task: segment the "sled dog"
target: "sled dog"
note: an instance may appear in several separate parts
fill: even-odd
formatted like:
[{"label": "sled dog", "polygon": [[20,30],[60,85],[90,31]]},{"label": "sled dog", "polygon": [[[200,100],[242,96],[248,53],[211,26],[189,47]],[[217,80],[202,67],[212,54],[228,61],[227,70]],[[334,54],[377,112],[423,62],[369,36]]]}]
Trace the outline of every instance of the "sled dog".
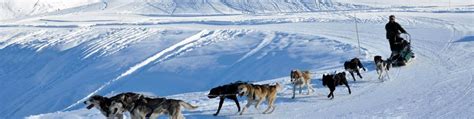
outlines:
[{"label": "sled dog", "polygon": [[359,70],[361,67],[365,72],[366,70],[358,58],[354,58],[349,61],[346,61],[344,64],[344,66],[345,70],[349,72],[353,78],[354,81],[356,81],[355,77],[354,76],[354,72],[356,72],[360,79],[361,78],[362,80],[362,77]]},{"label": "sled dog", "polygon": [[378,79],[382,81],[383,81],[383,78],[385,74],[390,80],[390,77],[388,73],[389,73],[389,69],[391,68],[391,61],[389,59],[385,60],[383,60],[381,56],[374,56],[374,62],[376,67],[376,71],[378,75]]},{"label": "sled dog", "polygon": [[132,119],[145,119],[149,118],[152,119],[156,119],[159,115],[164,114],[168,114],[170,117],[170,119],[184,119],[184,117],[181,112],[181,106],[187,109],[196,109],[197,107],[185,102],[181,100],[172,99],[160,98],[141,97],[136,100],[129,105],[133,105],[132,109],[127,109],[123,108],[125,107],[123,102],[114,101],[111,107],[112,107],[118,110],[126,110],[130,112],[132,116]]},{"label": "sled dog", "polygon": [[255,104],[255,108],[257,108],[257,110],[261,102],[265,100],[267,101],[268,107],[263,113],[266,114],[272,113],[275,109],[274,102],[276,99],[277,94],[277,90],[280,88],[280,84],[276,82],[276,85],[267,85],[269,84],[263,85],[245,84],[241,84],[238,88],[239,96],[246,96],[248,101],[247,103],[240,113],[241,116],[245,111],[247,107],[248,109],[251,105]]},{"label": "sled dog", "polygon": [[330,92],[327,97],[332,99],[334,98],[334,94],[333,93],[338,85],[345,85],[348,89],[349,94],[351,94],[351,90],[348,84],[348,82],[345,75],[347,74],[344,72],[340,72],[342,73],[330,74],[323,74],[322,80],[322,84],[323,86],[327,86],[330,90]]},{"label": "sled dog", "polygon": [[311,92],[314,92],[314,90],[312,86],[311,85],[311,76],[309,71],[301,71],[296,69],[291,71],[290,74],[291,83],[293,84],[293,94],[292,99],[294,99],[295,98],[296,88],[299,87],[299,94],[303,93],[302,92],[302,88],[305,86],[307,87],[308,93],[307,92],[308,96]]},{"label": "sled dog", "polygon": [[233,100],[235,102],[238,109],[238,112],[240,112],[240,106],[237,97],[238,90],[238,86],[242,84],[247,84],[246,82],[238,81],[233,83],[232,83],[216,87],[211,89],[208,95],[208,98],[212,99],[213,98],[219,97],[220,100],[217,112],[214,114],[212,115],[217,116],[219,113],[223,103],[226,98],[229,99]]},{"label": "sled dog", "polygon": [[88,106],[85,108],[90,109],[94,107],[100,111],[107,119],[112,119],[116,118],[121,119],[123,118],[123,114],[121,113],[113,113],[110,111],[110,107],[111,105],[112,99],[98,95],[93,95],[95,96],[92,96],[85,101],[83,102]]}]

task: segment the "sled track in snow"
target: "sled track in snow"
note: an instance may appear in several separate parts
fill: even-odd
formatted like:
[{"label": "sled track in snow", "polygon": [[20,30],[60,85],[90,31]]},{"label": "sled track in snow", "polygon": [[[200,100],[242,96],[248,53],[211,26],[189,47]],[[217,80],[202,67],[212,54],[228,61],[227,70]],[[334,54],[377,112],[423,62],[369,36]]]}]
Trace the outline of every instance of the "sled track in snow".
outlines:
[{"label": "sled track in snow", "polygon": [[162,62],[170,58],[175,57],[187,52],[191,51],[195,48],[197,48],[211,44],[217,42],[228,40],[231,40],[225,36],[221,36],[221,34],[225,34],[228,30],[222,30],[214,31],[204,30],[186,39],[167,48],[159,52],[152,56],[147,58],[143,61],[131,67],[123,73],[121,74],[117,77],[107,82],[91,93],[85,97],[81,99],[75,103],[69,106],[62,110],[64,111],[74,107],[84,101],[88,98],[96,94],[103,89],[115,82],[133,73],[143,67],[150,64],[154,64]]}]

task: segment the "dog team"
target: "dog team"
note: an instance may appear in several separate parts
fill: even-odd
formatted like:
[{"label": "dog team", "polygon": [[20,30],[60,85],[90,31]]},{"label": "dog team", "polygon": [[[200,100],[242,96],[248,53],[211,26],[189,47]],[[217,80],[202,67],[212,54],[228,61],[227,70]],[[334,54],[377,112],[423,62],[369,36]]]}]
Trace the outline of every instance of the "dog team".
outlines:
[{"label": "dog team", "polygon": [[[167,114],[172,119],[185,119],[181,112],[182,106],[186,109],[191,110],[199,108],[181,100],[158,97],[151,97],[136,93],[130,92],[126,92],[111,97],[107,97],[96,95],[90,97],[84,102],[89,110],[94,107],[99,110],[102,114],[108,118],[113,119],[115,118],[122,119],[125,112],[129,112],[132,119],[147,119],[145,118],[156,119],[159,115]],[[234,101],[237,107],[239,114],[242,115],[246,109],[253,105],[256,109],[265,100],[268,106],[262,114],[271,114],[275,109],[274,101],[276,100],[277,92],[281,87],[279,83],[273,85],[267,84],[253,84],[246,82],[238,81],[236,82],[212,88],[207,96],[211,99],[219,97],[220,101],[217,111],[214,116],[218,115],[225,99],[230,99]],[[315,91],[311,85],[311,71],[301,71],[296,69],[290,71],[290,80],[293,87],[293,93],[292,98],[294,100],[297,88],[299,88],[299,94],[303,93],[301,88],[306,87],[308,91],[307,94]],[[348,83],[345,72],[336,72],[333,74],[323,74],[322,79],[322,85],[328,87],[330,91],[327,97],[333,100],[335,87],[342,84],[347,87],[350,95],[352,93]],[[383,60],[381,56],[375,56],[374,61],[379,80],[383,81],[384,74],[389,78],[388,73],[391,66],[391,60]],[[362,77],[358,69],[366,70],[358,58],[354,58],[344,63],[344,69],[350,73],[355,82],[354,71],[361,79]],[[247,104],[241,109],[237,96],[243,96],[247,97]]]}]

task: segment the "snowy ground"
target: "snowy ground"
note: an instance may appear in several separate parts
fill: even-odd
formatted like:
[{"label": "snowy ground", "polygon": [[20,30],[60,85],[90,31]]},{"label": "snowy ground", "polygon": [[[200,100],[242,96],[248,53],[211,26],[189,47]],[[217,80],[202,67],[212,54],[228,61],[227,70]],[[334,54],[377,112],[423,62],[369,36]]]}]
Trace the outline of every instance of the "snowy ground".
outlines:
[{"label": "snowy ground", "polygon": [[[10,15],[0,19],[0,81],[0,101],[8,103],[0,103],[0,118],[19,118],[27,116],[31,118],[105,118],[96,110],[86,110],[81,102],[90,95],[97,94],[110,96],[122,92],[140,92],[152,95],[184,100],[201,107],[195,110],[183,112],[187,118],[381,118],[391,117],[412,118],[472,118],[474,113],[473,70],[474,65],[471,60],[474,56],[474,1],[457,0],[443,1],[421,0],[376,1],[364,0],[356,2],[348,0],[318,0],[319,2],[300,0],[284,1],[259,0],[249,3],[242,1],[209,1],[205,0],[176,2],[169,0],[157,2],[152,0],[131,2],[118,0],[95,1],[91,0],[67,3],[24,0],[28,3],[35,2],[33,12],[21,12],[18,2],[4,1],[0,12]],[[205,96],[210,88],[239,80],[260,83],[270,83],[279,82],[285,85],[278,94],[275,113],[266,115],[261,113],[264,108],[258,110],[251,108],[243,115],[237,115],[236,108],[232,103],[226,102],[218,117],[211,116],[217,109],[218,99],[209,99]],[[390,53],[385,35],[384,26],[390,13],[396,15],[398,21],[413,37],[412,45],[417,59],[407,66],[393,69],[390,73],[391,79],[383,83],[377,79],[372,60],[373,55],[381,55],[386,58]],[[321,85],[321,73],[343,70],[341,63],[354,57],[361,58],[368,71],[363,73],[364,78],[349,82],[353,92],[350,96],[345,87],[337,87],[334,100],[327,99],[328,89]],[[295,68],[307,69],[317,73],[313,78],[313,85],[317,92],[309,95],[297,95],[297,99],[291,99],[291,88],[288,75],[290,70]],[[361,50],[360,55],[356,38],[354,19],[357,20]],[[241,98],[241,106],[246,103],[245,98]]]}]

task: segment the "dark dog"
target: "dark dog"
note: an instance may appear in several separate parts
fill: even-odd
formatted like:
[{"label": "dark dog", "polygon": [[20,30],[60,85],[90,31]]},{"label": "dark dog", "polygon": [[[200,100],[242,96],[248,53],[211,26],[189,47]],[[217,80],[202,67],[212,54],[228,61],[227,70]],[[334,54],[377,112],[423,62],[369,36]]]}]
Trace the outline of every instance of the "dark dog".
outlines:
[{"label": "dark dog", "polygon": [[384,72],[390,80],[390,77],[388,73],[389,70],[391,66],[391,60],[387,59],[388,60],[383,60],[381,56],[376,56],[374,57],[374,61],[376,68],[376,70],[378,75],[378,79],[382,81],[383,81],[383,80]]},{"label": "dark dog", "polygon": [[211,89],[208,95],[208,98],[214,98],[219,97],[220,99],[219,106],[217,112],[214,114],[212,115],[217,116],[219,113],[223,103],[226,98],[229,99],[233,100],[236,104],[238,109],[238,112],[240,112],[240,106],[237,98],[238,90],[238,86],[242,84],[248,84],[245,82],[238,81],[230,84],[229,84],[216,87]]},{"label": "dark dog", "polygon": [[333,93],[336,88],[336,86],[340,85],[344,85],[348,88],[349,94],[351,94],[351,90],[348,84],[348,82],[345,75],[346,75],[345,72],[340,72],[342,73],[332,74],[334,75],[327,74],[323,74],[322,80],[322,84],[323,86],[327,86],[330,90],[330,92],[328,96],[326,97],[330,98],[332,96],[331,100],[332,99],[334,98],[334,94]]},{"label": "dark dog", "polygon": [[[170,119],[184,119],[184,117],[181,111],[181,107],[183,107],[187,109],[194,109],[199,108],[181,100],[172,99],[160,98],[156,98],[142,97],[131,104],[135,106],[129,111],[132,115],[132,119],[154,119],[158,118],[161,114],[165,114],[169,115]],[[121,108],[121,103],[116,103],[112,104],[112,106],[117,108]]]},{"label": "dark dog", "polygon": [[87,105],[87,109],[90,109],[94,107],[101,111],[102,114],[108,118],[117,118],[122,119],[123,117],[123,112],[126,110],[122,109],[115,108],[111,105],[115,102],[118,102],[123,103],[123,107],[127,109],[131,109],[134,105],[130,105],[132,101],[133,102],[139,99],[139,98],[143,98],[143,94],[131,93],[133,92],[129,92],[125,93],[122,93],[114,96],[110,98],[98,95],[94,95],[83,103]]},{"label": "dark dog", "polygon": [[123,107],[127,110],[131,110],[132,109],[134,105],[132,105],[135,101],[140,99],[146,96],[142,95],[144,94],[140,94],[131,92],[125,92],[127,93],[122,93],[115,96],[111,97],[112,100],[118,102],[123,103]]},{"label": "dark dog", "polygon": [[111,119],[116,118],[114,117],[121,119],[123,118],[123,114],[121,113],[113,113],[110,111],[110,107],[112,102],[112,99],[98,95],[95,95],[91,97],[87,100],[83,103],[87,105],[87,107],[85,108],[90,109],[94,107],[100,111],[106,118]]},{"label": "dark dog", "polygon": [[349,61],[346,61],[344,64],[344,66],[345,70],[349,72],[353,78],[354,80],[355,82],[356,80],[354,76],[353,72],[356,72],[358,76],[362,79],[362,77],[359,71],[360,68],[362,68],[365,72],[366,70],[358,58],[354,58]]}]

